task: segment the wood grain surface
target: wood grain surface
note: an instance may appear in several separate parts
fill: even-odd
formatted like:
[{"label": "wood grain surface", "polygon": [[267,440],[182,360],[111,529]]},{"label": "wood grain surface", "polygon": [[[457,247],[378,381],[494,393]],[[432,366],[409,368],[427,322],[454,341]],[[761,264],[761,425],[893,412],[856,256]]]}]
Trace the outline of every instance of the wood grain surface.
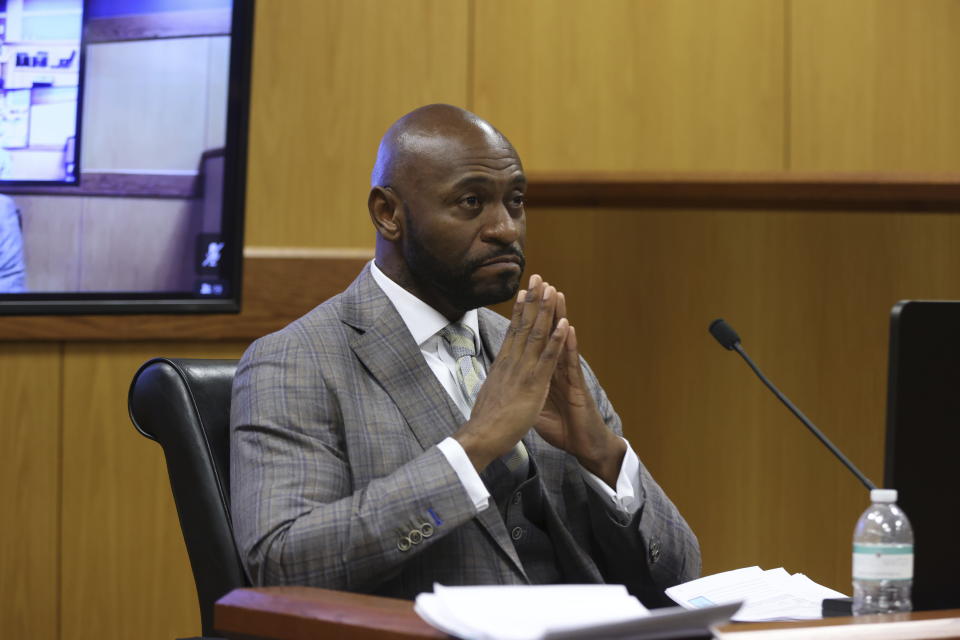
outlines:
[{"label": "wood grain surface", "polygon": [[[740,361],[711,341],[705,329],[713,317],[726,316],[768,374],[871,478],[880,478],[889,307],[900,298],[960,298],[959,207],[923,212],[916,201],[891,204],[878,186],[874,208],[854,211],[847,201],[822,210],[806,201],[774,207],[702,201],[694,209],[689,188],[710,181],[702,172],[912,172],[929,176],[960,171],[960,76],[956,75],[958,3],[950,0],[733,0],[719,4],[685,0],[456,1],[284,0],[256,13],[247,221],[247,247],[270,249],[247,263],[244,315],[214,316],[54,317],[0,318],[0,397],[6,446],[0,447],[3,504],[16,518],[0,538],[0,623],[10,637],[74,639],[189,636],[200,632],[194,592],[159,448],[134,433],[125,412],[126,389],[135,367],[153,355],[238,356],[250,338],[278,328],[349,282],[374,244],[364,204],[377,141],[389,123],[410,109],[436,100],[461,104],[489,119],[513,140],[531,174],[602,172],[696,174],[666,209],[653,200],[594,203],[577,184],[529,209],[529,265],[566,291],[583,348],[623,418],[629,438],[701,537],[706,573],[747,565],[782,566],[848,592],[850,528],[867,501],[861,489],[765,391]],[[68,236],[46,260],[72,259],[78,245]],[[35,232],[55,234],[56,219]],[[320,258],[312,250],[347,248]],[[77,215],[63,218],[77,232]]]},{"label": "wood grain surface", "polygon": [[[449,637],[429,625],[417,615],[411,601],[303,587],[271,587],[234,590],[218,601],[216,608],[217,629],[229,638],[239,640],[305,640],[321,637],[335,637],[350,640],[389,638],[440,638]],[[943,630],[955,629],[960,619],[960,609],[834,618],[794,622],[732,623],[718,626],[724,637],[751,637],[751,633],[766,630],[787,630],[790,638],[801,637],[804,628],[838,627],[832,637],[851,637],[855,635],[841,629],[853,625],[866,625],[921,621],[938,621],[942,623],[918,632],[914,626],[880,630],[860,627],[863,637],[879,637],[944,638]],[[703,634],[691,633],[690,638],[701,638]]]},{"label": "wood grain surface", "polygon": [[366,209],[369,179],[380,138],[394,120],[416,107],[438,101],[464,105],[467,97],[468,25],[467,0],[420,0],[413,2],[285,0],[256,13],[247,198],[247,244],[253,246],[373,247],[374,234]]},{"label": "wood grain surface", "polygon": [[242,310],[239,314],[68,315],[64,316],[0,316],[0,343],[5,340],[97,340],[118,341],[161,340],[174,342],[188,340],[251,340],[281,328],[348,285],[373,254],[367,250],[331,251],[327,250],[265,249],[249,254],[244,263]]},{"label": "wood grain surface", "polygon": [[353,640],[394,640],[424,638],[449,638],[450,636],[430,626],[412,611],[412,601],[306,587],[273,587],[269,588],[234,590],[219,600],[215,609],[215,628],[229,637],[260,638],[349,638]]},{"label": "wood grain surface", "polygon": [[790,64],[790,169],[941,171],[960,169],[960,89],[954,62],[960,58],[960,4],[953,0],[850,0],[839,3],[832,0],[803,0],[790,3],[791,41]]},{"label": "wood grain surface", "polygon": [[687,172],[587,171],[529,172],[527,195],[530,209],[548,206],[567,207],[630,207],[737,209],[747,208],[775,210],[955,211],[960,210],[960,173],[784,171],[760,172]]},{"label": "wood grain surface", "polygon": [[882,480],[888,319],[891,306],[901,298],[960,299],[960,254],[953,249],[960,227],[957,214],[705,210],[551,209],[531,212],[528,217],[528,273],[538,272],[567,294],[569,314],[582,348],[622,418],[628,438],[700,537],[706,574],[748,565],[783,566],[839,590],[849,591],[850,536],[855,519],[868,503],[864,490],[758,381],[737,356],[722,349],[706,331],[713,318],[724,317],[739,331],[745,348],[789,397],[873,480]]},{"label": "wood grain surface", "polygon": [[64,356],[63,423],[63,488],[61,565],[62,569],[61,604],[63,640],[102,640],[149,636],[159,638],[197,636],[200,626],[196,593],[172,498],[161,447],[137,433],[129,420],[126,404],[127,390],[137,368],[154,356],[236,358],[241,355],[246,343],[92,343],[68,343]]},{"label": "wood grain surface", "polygon": [[527,170],[769,170],[783,167],[785,81],[784,6],[783,0],[735,0],[719,3],[690,0],[604,0],[600,2],[554,2],[550,0],[486,0],[476,3],[473,110],[493,123],[517,146]]},{"label": "wood grain surface", "polygon": [[0,448],[0,511],[3,515],[3,524],[0,528],[0,635],[7,638],[57,639],[59,629],[59,562],[60,488],[61,352],[61,345],[55,344],[13,344],[0,346],[0,429],[3,433]]}]

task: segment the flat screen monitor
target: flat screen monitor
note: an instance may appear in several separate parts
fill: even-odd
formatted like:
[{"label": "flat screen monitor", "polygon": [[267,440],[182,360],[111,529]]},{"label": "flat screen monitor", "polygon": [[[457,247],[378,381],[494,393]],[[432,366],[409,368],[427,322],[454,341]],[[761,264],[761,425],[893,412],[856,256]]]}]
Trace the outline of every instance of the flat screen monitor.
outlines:
[{"label": "flat screen monitor", "polygon": [[239,311],[253,9],[253,0],[0,0],[0,289],[0,314],[87,313],[228,312]]},{"label": "flat screen monitor", "polygon": [[960,555],[956,551],[960,521],[957,472],[960,452],[960,301],[903,301],[894,306],[891,314],[885,471],[884,485],[898,490],[898,502],[913,525],[916,546],[913,589],[914,609],[921,610],[960,608],[960,588],[956,585],[960,571]]}]

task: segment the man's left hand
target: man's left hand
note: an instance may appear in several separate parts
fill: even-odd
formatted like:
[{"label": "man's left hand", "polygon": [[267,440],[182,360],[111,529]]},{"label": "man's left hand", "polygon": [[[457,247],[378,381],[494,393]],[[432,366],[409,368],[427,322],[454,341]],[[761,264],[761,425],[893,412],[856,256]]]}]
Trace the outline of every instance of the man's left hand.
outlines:
[{"label": "man's left hand", "polygon": [[[536,431],[550,444],[575,456],[583,467],[615,489],[626,448],[626,443],[609,430],[598,410],[583,375],[574,327],[570,326],[564,346],[551,381],[549,394],[535,426]],[[557,320],[566,316],[565,300],[562,293],[558,293]]]}]

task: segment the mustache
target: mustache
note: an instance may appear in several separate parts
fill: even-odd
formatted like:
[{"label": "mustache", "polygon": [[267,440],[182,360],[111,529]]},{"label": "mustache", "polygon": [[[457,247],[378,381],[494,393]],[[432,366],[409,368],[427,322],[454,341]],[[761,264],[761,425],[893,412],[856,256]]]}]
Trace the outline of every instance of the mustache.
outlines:
[{"label": "mustache", "polygon": [[471,261],[470,266],[470,270],[477,268],[487,262],[500,258],[515,258],[522,271],[525,267],[525,256],[523,250],[518,246],[514,245],[500,250],[493,251],[486,255]]}]

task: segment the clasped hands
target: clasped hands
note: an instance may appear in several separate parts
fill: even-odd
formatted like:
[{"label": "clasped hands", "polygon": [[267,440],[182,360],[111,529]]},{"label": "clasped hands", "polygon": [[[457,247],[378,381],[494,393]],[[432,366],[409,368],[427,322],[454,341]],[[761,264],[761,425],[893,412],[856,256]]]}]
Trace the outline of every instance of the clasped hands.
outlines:
[{"label": "clasped hands", "polygon": [[527,289],[519,291],[505,338],[474,404],[471,417],[453,436],[462,446],[476,469],[481,472],[490,462],[510,451],[532,426],[546,442],[575,456],[583,467],[614,488],[627,445],[607,428],[587,386],[580,363],[575,330],[567,318],[564,295],[537,275],[531,275]]}]

